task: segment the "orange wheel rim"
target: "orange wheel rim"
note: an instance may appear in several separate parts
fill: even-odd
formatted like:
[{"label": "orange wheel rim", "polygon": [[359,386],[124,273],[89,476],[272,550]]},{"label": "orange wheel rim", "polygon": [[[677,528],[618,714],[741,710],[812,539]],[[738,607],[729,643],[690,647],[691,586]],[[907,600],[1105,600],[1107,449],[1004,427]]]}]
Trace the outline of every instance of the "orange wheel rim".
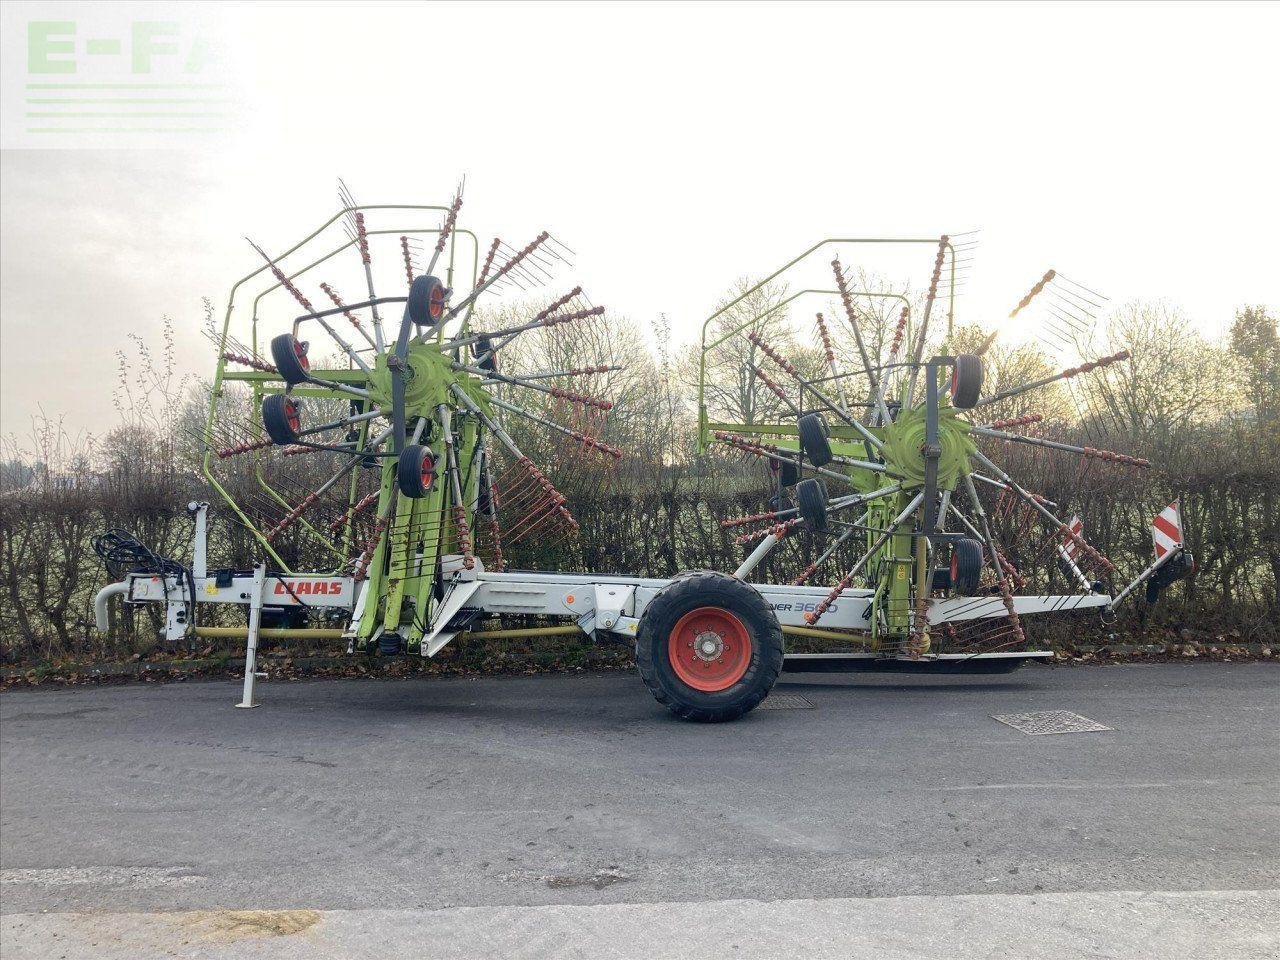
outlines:
[{"label": "orange wheel rim", "polygon": [[730,688],[745,675],[752,658],[752,641],[745,624],[734,614],[722,608],[707,605],[685,614],[672,629],[668,642],[668,657],[675,674],[685,684],[701,692],[719,692]]}]

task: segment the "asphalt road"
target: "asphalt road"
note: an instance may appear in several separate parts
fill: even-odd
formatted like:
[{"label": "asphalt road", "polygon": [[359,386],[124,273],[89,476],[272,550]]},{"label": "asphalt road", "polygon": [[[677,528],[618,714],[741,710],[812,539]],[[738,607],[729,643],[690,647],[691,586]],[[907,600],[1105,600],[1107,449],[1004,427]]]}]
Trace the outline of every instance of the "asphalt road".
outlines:
[{"label": "asphalt road", "polygon": [[[1034,666],[1004,677],[785,676],[766,708],[733,725],[701,726],[670,721],[633,674],[262,684],[260,709],[234,710],[238,687],[217,682],[7,692],[0,700],[0,929],[5,958],[79,956],[791,956],[952,956],[979,950],[987,956],[1273,956],[1280,952],[1280,671],[1272,664],[1177,664],[1071,668]],[[1029,737],[991,715],[1070,709],[1113,730]]]}]

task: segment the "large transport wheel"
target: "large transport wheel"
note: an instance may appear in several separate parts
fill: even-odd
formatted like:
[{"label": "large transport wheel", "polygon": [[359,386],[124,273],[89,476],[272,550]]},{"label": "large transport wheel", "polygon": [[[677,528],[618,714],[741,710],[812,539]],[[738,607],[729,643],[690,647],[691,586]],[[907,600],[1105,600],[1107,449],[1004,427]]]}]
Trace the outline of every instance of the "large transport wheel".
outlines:
[{"label": "large transport wheel", "polygon": [[736,719],[758,706],[777,680],[783,661],[783,636],[773,609],[753,587],[725,573],[701,571],[677,575],[646,607],[637,629],[636,659],[642,678],[656,699],[681,719],[702,722],[722,722]]},{"label": "large transport wheel", "polygon": [[951,381],[952,405],[957,409],[972,409],[979,400],[984,377],[984,367],[982,358],[974,354],[961,354],[955,357]]},{"label": "large transport wheel", "polygon": [[829,426],[820,413],[811,413],[798,418],[798,435],[801,448],[805,456],[814,467],[822,467],[831,461],[832,455],[829,440]]}]

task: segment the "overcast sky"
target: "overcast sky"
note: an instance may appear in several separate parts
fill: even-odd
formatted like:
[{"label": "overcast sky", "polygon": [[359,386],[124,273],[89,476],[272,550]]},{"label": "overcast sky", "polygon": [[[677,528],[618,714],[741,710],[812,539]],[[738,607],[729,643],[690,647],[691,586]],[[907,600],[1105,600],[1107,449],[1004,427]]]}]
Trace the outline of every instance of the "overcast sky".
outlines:
[{"label": "overcast sky", "polygon": [[[1242,303],[1280,304],[1280,72],[1275,64],[1280,10],[1276,5],[1064,5],[610,4],[239,6],[8,3],[3,7],[2,300],[0,304],[0,430],[23,433],[39,406],[76,429],[109,430],[115,353],[128,331],[154,338],[165,314],[177,321],[181,364],[208,374],[214,357],[198,330],[202,295],[223,304],[230,284],[255,266],[244,234],[271,248],[287,245],[337,210],[334,180],[342,175],[362,202],[445,203],[460,175],[467,175],[466,226],[522,245],[545,226],[575,249],[593,300],[645,324],[666,312],[679,340],[688,340],[735,277],[766,274],[822,236],[926,236],[981,228],[981,248],[960,318],[999,318],[1050,265],[1119,301],[1162,298],[1179,305],[1200,330],[1220,333]],[[137,110],[134,105],[50,103],[41,82],[138,82],[211,83],[174,110],[204,133],[75,133],[114,120],[70,115]],[[914,263],[867,253],[863,266],[919,285],[926,282],[932,255],[922,250]],[[68,47],[32,51],[31,21],[74,24]],[[158,40],[135,25],[152,20],[177,24]],[[86,87],[79,99],[133,99]]]}]

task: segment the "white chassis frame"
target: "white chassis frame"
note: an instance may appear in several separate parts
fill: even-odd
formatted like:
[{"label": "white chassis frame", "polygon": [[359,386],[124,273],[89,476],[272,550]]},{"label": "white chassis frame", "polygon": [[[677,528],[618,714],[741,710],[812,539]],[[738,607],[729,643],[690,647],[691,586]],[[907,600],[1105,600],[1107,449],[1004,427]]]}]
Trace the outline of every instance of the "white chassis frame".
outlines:
[{"label": "white chassis frame", "polygon": [[[477,560],[472,570],[463,568],[460,556],[447,556],[441,568],[449,583],[430,630],[423,636],[421,655],[431,658],[462,632],[448,626],[462,611],[571,618],[586,634],[634,636],[648,603],[670,583],[670,579],[531,571],[491,572]],[[263,607],[300,605],[351,610],[347,636],[352,639],[367,595],[363,582],[350,577],[315,574],[267,576],[265,564],[259,564],[251,574],[219,578],[207,575],[207,503],[192,503],[189,508],[195,520],[192,569],[196,602],[247,605],[249,609],[244,686],[240,707],[253,707],[257,648]],[[128,603],[165,602],[167,641],[182,641],[191,629],[190,585],[176,578],[144,573],[131,573],[121,582],[106,586],[94,600],[98,630],[108,630],[107,603],[111,596],[122,595]],[[827,587],[751,583],[773,609],[783,628],[809,628],[804,618],[829,592]],[[1002,600],[994,596],[934,599],[927,610],[930,625],[1007,616]],[[871,590],[849,589],[823,615],[822,630],[869,630]],[[1104,594],[1016,596],[1013,602],[1018,615],[1104,608],[1113,602]],[[1050,650],[925,655],[924,660],[944,660],[1053,657]],[[893,659],[892,653],[787,654],[787,660],[858,659]]]}]

